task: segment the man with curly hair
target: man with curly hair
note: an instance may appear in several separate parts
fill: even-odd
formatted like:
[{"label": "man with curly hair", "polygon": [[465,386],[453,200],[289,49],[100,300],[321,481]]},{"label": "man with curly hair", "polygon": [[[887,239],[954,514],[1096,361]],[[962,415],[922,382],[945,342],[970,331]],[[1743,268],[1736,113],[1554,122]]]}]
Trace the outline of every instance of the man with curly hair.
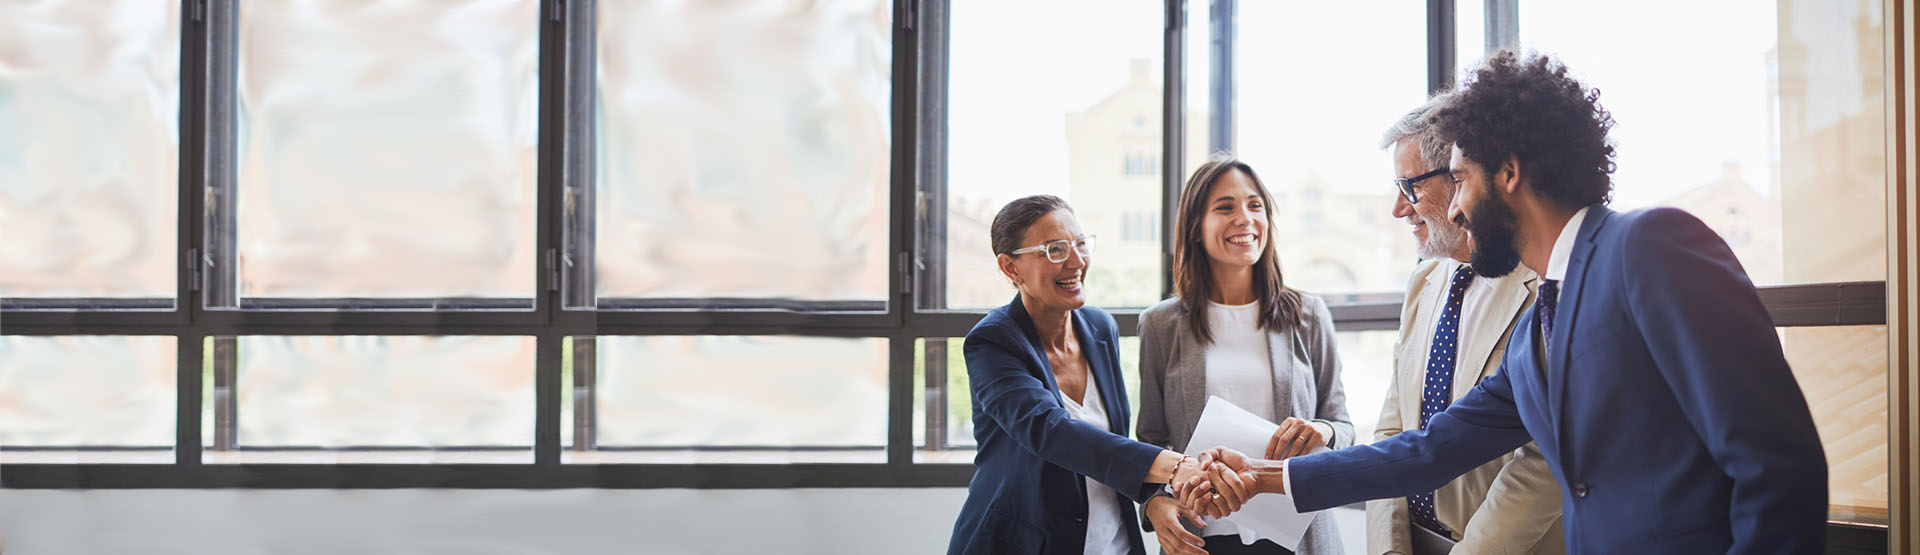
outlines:
[{"label": "man with curly hair", "polygon": [[1503,276],[1522,264],[1542,277],[1538,298],[1512,336],[1500,370],[1418,429],[1368,445],[1282,461],[1258,461],[1221,449],[1202,460],[1214,469],[1203,484],[1183,484],[1183,498],[1217,513],[1232,509],[1256,492],[1287,492],[1300,510],[1319,510],[1363,500],[1398,497],[1426,491],[1532,440],[1537,443],[1561,488],[1565,538],[1571,553],[1823,553],[1827,497],[1827,465],[1810,412],[1784,357],[1773,323],[1744,270],[1720,236],[1688,213],[1669,207],[1618,213],[1609,209],[1614,150],[1607,141],[1613,118],[1598,102],[1599,92],[1570,77],[1566,67],[1547,55],[1498,52],[1482,64],[1430,119],[1443,139],[1452,143],[1450,169],[1458,190],[1448,214],[1472,236],[1471,266],[1480,276]]}]

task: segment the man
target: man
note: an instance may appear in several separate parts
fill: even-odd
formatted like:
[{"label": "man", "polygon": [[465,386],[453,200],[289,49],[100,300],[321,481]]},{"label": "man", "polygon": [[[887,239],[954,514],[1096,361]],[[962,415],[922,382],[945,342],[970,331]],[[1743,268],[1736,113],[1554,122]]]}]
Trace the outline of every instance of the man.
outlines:
[{"label": "man", "polygon": [[1545,278],[1504,356],[1503,368],[1420,429],[1371,444],[1283,461],[1255,461],[1222,449],[1205,482],[1182,484],[1181,498],[1217,515],[1261,491],[1288,492],[1299,510],[1320,510],[1356,501],[1417,494],[1529,441],[1536,441],[1562,487],[1565,540],[1573,553],[1823,553],[1828,472],[1813,420],[1782,353],[1772,322],[1745,273],[1723,241],[1696,218],[1673,208],[1619,213],[1607,209],[1613,153],[1605,135],[1613,122],[1594,91],[1567,76],[1567,68],[1547,56],[1500,52],[1489,58],[1432,118],[1443,140],[1453,143],[1450,168],[1459,188],[1449,213],[1472,234],[1471,264],[1479,275],[1499,277],[1522,263]]},{"label": "man", "polygon": [[[1450,145],[1440,139],[1426,120],[1439,105],[1438,97],[1402,117],[1385,135],[1380,145],[1391,152],[1399,195],[1394,200],[1393,215],[1411,224],[1421,262],[1412,276],[1401,315],[1394,374],[1374,437],[1377,442],[1406,430],[1424,429],[1429,419],[1496,372],[1514,326],[1534,297],[1535,273],[1522,269],[1501,277],[1476,277],[1470,268],[1468,234],[1446,215],[1455,192],[1448,168]],[[1431,555],[1453,539],[1452,553],[1462,555],[1482,553],[1565,553],[1560,524],[1560,491],[1539,449],[1531,442],[1515,452],[1503,455],[1432,491],[1367,502],[1367,554]]]}]

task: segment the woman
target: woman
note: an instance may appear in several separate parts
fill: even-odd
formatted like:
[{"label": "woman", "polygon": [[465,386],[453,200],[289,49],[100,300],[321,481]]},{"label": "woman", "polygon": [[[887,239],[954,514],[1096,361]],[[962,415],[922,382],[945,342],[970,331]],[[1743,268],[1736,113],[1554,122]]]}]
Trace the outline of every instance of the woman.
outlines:
[{"label": "woman", "polygon": [[[1271,196],[1248,164],[1219,153],[1193,173],[1179,202],[1174,275],[1177,296],[1150,307],[1140,317],[1141,414],[1138,437],[1143,442],[1184,451],[1209,397],[1216,396],[1278,424],[1268,442],[1264,457],[1275,460],[1306,453],[1317,447],[1341,448],[1352,445],[1354,432],[1345,408],[1331,316],[1323,301],[1285,286],[1272,242]],[[1185,515],[1174,499],[1158,494],[1143,509],[1165,553],[1288,553],[1270,539],[1243,546],[1236,535],[1197,537],[1177,521]],[[1298,547],[1298,553],[1316,555],[1344,552],[1332,515],[1316,516]]]},{"label": "woman", "polygon": [[1128,439],[1129,405],[1120,375],[1116,323],[1105,311],[1086,305],[1082,287],[1091,252],[1091,237],[1083,234],[1066,202],[1043,194],[1015,200],[1001,209],[989,228],[1000,271],[1019,291],[1010,304],[990,311],[968,334],[964,344],[972,401],[977,468],[950,542],[949,554],[1146,554],[1133,507],[1172,480],[1197,476],[1196,461],[1169,450]]}]

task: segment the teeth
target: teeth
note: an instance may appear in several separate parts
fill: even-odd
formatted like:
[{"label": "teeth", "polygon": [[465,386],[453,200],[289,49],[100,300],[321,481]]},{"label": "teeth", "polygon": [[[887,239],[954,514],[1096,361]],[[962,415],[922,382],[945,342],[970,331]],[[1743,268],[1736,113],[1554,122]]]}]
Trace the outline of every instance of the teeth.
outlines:
[{"label": "teeth", "polygon": [[1074,279],[1060,280],[1056,281],[1056,283],[1064,287],[1075,287],[1079,286],[1081,280],[1078,278],[1072,278]]},{"label": "teeth", "polygon": [[1227,238],[1227,242],[1238,245],[1251,245],[1255,243],[1256,237],[1249,235],[1242,235],[1240,236],[1235,236]]}]

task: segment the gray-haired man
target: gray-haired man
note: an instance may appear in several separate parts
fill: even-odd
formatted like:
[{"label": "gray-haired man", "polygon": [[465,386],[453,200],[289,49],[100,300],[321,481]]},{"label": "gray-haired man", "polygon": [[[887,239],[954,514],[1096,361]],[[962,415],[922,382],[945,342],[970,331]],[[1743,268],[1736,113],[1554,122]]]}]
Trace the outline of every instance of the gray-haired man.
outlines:
[{"label": "gray-haired man", "polygon": [[[1397,192],[1392,214],[1411,225],[1421,262],[1410,280],[1401,315],[1393,379],[1375,433],[1375,441],[1406,431],[1422,429],[1430,418],[1499,368],[1509,335],[1534,296],[1537,276],[1523,268],[1498,279],[1477,276],[1465,265],[1470,253],[1469,235],[1446,216],[1455,190],[1447,167],[1451,146],[1434,136],[1426,117],[1437,103],[1431,101],[1403,116],[1385,135],[1380,146],[1392,152]],[[1456,540],[1452,553],[1565,553],[1560,523],[1561,493],[1546,462],[1531,442],[1515,452],[1482,465],[1430,493],[1367,502],[1368,554],[1429,555]]]}]

